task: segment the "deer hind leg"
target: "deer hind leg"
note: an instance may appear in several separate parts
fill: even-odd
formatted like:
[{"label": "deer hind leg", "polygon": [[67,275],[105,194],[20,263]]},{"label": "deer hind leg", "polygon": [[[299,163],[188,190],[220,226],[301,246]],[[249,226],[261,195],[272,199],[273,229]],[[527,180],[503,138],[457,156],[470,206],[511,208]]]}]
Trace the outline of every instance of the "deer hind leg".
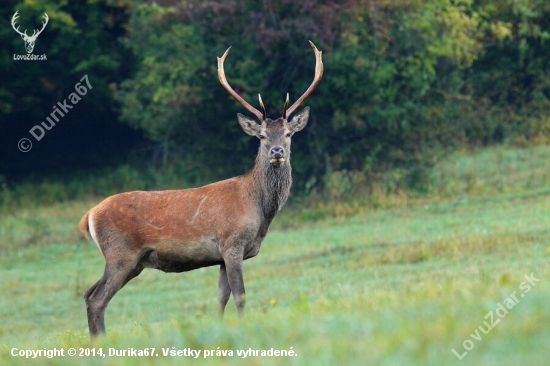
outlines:
[{"label": "deer hind leg", "polygon": [[133,278],[139,275],[144,268],[139,264],[139,260],[135,261],[122,261],[124,260],[113,261],[109,260],[106,255],[106,264],[104,273],[100,280],[97,282],[84,293],[84,297],[86,305],[88,322],[90,335],[94,337],[105,332],[104,316],[105,310],[109,302],[120,289]]},{"label": "deer hind leg", "polygon": [[229,285],[227,273],[225,263],[220,266],[219,278],[218,291],[218,299],[219,313],[223,318],[224,310],[231,294],[231,290]]}]

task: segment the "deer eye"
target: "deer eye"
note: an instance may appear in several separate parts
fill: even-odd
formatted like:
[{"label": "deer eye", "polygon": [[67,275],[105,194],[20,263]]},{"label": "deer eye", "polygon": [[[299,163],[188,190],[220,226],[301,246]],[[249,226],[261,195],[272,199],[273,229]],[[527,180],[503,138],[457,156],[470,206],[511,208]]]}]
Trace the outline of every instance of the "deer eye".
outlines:
[{"label": "deer eye", "polygon": [[261,134],[260,136],[259,134],[259,137],[261,140],[265,140],[266,138],[266,136]]},{"label": "deer eye", "polygon": [[286,134],[286,137],[289,138],[291,137],[291,133],[290,132]]}]

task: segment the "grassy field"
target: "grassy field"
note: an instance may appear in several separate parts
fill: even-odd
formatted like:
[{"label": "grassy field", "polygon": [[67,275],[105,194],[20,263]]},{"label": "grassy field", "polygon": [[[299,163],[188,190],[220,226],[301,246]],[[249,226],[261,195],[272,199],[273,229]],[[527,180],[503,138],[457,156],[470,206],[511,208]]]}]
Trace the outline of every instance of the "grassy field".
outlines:
[{"label": "grassy field", "polygon": [[[180,274],[168,274],[148,269],[116,295],[106,312],[107,336],[93,343],[89,340],[82,293],[102,275],[103,259],[94,243],[79,239],[76,227],[79,217],[95,202],[75,202],[10,212],[0,217],[0,364],[13,365],[151,365],[192,364],[236,365],[547,365],[550,316],[549,254],[550,250],[550,177],[545,166],[550,149],[549,145],[511,151],[496,148],[475,153],[458,153],[434,168],[432,193],[383,208],[365,207],[354,214],[339,209],[317,221],[301,219],[293,225],[283,224],[292,220],[288,212],[278,219],[256,258],[246,261],[244,270],[247,293],[246,318],[239,322],[231,299],[223,321],[216,316],[217,267]],[[28,359],[11,356],[12,351],[63,348],[65,357]],[[156,357],[109,357],[109,349],[121,350],[155,348]],[[238,350],[273,350],[293,351],[294,356],[238,356]],[[107,356],[67,356],[69,348],[101,350]],[[201,350],[198,358],[162,355],[168,350]]]}]

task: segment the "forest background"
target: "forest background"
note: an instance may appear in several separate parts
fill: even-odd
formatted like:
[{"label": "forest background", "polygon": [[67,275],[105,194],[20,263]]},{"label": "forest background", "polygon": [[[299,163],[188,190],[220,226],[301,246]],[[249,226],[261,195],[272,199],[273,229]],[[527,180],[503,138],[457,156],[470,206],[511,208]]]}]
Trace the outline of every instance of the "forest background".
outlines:
[{"label": "forest background", "polygon": [[[427,172],[450,152],[498,144],[518,146],[546,143],[550,137],[550,2],[543,0],[410,0],[292,1],[288,0],[166,1],[97,0],[79,1],[4,1],[0,7],[0,204],[5,208],[23,205],[40,205],[86,197],[101,197],[124,190],[192,187],[246,172],[252,165],[258,142],[241,132],[235,116],[244,109],[230,97],[218,82],[216,57],[232,46],[225,68],[231,85],[253,106],[261,92],[270,118],[279,118],[287,91],[292,102],[302,94],[313,78],[314,58],[307,41],[312,40],[322,52],[325,71],[322,82],[304,104],[312,109],[309,127],[295,137],[293,146],[294,194],[315,203],[338,198],[363,196],[373,192],[375,186],[393,194],[405,189],[426,193],[439,189]],[[67,98],[84,74],[93,88],[40,142],[33,139],[28,130],[46,120],[55,105]],[[45,12],[50,21],[37,40],[33,54],[47,54],[46,61],[16,61],[12,55],[26,54],[22,40],[9,24],[16,10],[20,13],[16,23],[26,29],[39,29]],[[20,138],[28,138],[34,143],[31,151],[23,153],[16,147]]]}]

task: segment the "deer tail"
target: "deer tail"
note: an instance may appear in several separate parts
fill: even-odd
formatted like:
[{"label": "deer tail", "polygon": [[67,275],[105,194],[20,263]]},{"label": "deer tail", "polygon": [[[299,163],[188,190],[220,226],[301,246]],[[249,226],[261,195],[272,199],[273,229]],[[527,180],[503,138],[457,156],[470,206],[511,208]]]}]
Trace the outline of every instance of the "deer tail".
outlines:
[{"label": "deer tail", "polygon": [[79,227],[86,237],[88,239],[90,238],[89,223],[89,215],[91,211],[90,209],[83,217],[82,217],[79,223]]}]

